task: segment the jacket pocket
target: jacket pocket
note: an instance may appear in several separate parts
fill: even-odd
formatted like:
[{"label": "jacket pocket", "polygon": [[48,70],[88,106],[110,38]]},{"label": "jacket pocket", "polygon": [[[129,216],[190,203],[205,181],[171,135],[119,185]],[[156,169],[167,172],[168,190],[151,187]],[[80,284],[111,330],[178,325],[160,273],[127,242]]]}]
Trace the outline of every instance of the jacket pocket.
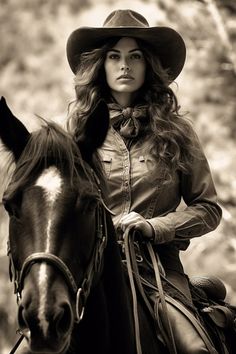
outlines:
[{"label": "jacket pocket", "polygon": [[107,177],[108,178],[110,178],[112,163],[112,157],[107,155],[104,155],[104,153],[101,157],[101,162],[102,160],[104,170]]},{"label": "jacket pocket", "polygon": [[164,181],[165,176],[164,172],[163,167],[159,161],[158,163],[151,158],[147,154],[147,156],[140,155],[138,159],[138,167],[140,175],[145,179],[147,183],[155,187],[160,187]]}]

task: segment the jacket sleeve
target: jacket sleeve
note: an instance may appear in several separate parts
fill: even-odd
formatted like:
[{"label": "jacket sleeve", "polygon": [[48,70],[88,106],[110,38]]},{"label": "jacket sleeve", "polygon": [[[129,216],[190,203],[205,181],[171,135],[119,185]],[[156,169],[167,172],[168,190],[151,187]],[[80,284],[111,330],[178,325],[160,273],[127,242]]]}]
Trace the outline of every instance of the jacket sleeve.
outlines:
[{"label": "jacket sleeve", "polygon": [[[181,194],[186,206],[184,210],[171,212],[164,216],[156,217],[147,220],[152,226],[154,230],[154,244],[161,244],[172,241],[181,241],[186,241],[194,237],[200,236],[214,230],[219,224],[221,219],[222,213],[221,209],[217,202],[217,197],[215,188],[209,166],[206,158],[198,142],[201,156],[194,159],[190,173],[186,174],[180,173],[180,182]],[[184,249],[187,247],[180,247],[180,248]]]}]

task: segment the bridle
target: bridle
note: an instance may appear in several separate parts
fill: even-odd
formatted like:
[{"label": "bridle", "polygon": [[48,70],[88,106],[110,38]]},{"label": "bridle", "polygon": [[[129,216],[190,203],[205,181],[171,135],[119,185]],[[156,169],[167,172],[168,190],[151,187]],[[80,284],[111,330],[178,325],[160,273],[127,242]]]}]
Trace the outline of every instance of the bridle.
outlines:
[{"label": "bridle", "polygon": [[[19,304],[23,287],[24,280],[33,264],[45,262],[51,265],[60,272],[71,290],[75,297],[75,311],[74,320],[77,324],[82,320],[87,299],[90,293],[91,288],[100,276],[103,268],[104,249],[106,248],[108,236],[107,223],[107,217],[106,212],[113,214],[111,210],[107,207],[102,198],[100,188],[99,190],[100,198],[96,210],[95,218],[96,226],[96,236],[95,245],[89,262],[84,274],[82,282],[78,285],[74,276],[64,261],[54,254],[45,252],[37,252],[30,255],[25,259],[20,270],[15,267],[9,243],[8,241],[8,253],[10,265],[9,264],[10,276],[10,280],[14,282],[14,292],[17,297],[17,303]],[[9,354],[14,354],[25,335],[19,330],[21,336],[17,343]]]},{"label": "bridle", "polygon": [[15,268],[9,244],[8,241],[8,254],[10,261],[10,268],[11,272],[10,277],[14,282],[14,292],[17,296],[17,301],[21,300],[21,294],[23,287],[24,280],[26,276],[33,264],[45,262],[51,265],[61,273],[72,292],[76,297],[76,306],[75,311],[76,313],[75,320],[78,324],[83,316],[84,308],[85,304],[95,277],[95,276],[99,276],[102,268],[103,253],[107,242],[107,233],[106,214],[105,209],[108,210],[103,201],[98,204],[96,211],[96,241],[92,255],[84,274],[84,278],[81,284],[77,285],[75,278],[67,265],[57,256],[51,253],[43,252],[37,252],[30,255],[25,259],[20,270]]}]

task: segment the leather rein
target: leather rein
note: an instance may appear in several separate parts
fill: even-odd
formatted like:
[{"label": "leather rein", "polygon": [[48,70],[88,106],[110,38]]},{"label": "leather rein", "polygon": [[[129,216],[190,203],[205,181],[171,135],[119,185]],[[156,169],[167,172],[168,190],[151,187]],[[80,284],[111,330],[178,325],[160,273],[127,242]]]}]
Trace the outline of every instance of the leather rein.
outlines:
[{"label": "leather rein", "polygon": [[[88,297],[95,278],[100,276],[103,265],[103,256],[107,243],[108,233],[107,228],[106,211],[113,215],[111,210],[106,205],[102,199],[100,190],[99,188],[100,199],[96,211],[96,225],[97,225],[95,246],[90,260],[86,269],[82,283],[77,285],[75,278],[67,265],[57,256],[51,253],[43,252],[36,252],[28,256],[25,260],[20,270],[17,270],[14,265],[12,254],[10,248],[9,241],[8,244],[8,248],[10,280],[14,282],[14,292],[17,297],[17,304],[20,301],[24,280],[33,264],[45,262],[51,265],[58,270],[63,276],[65,280],[75,297],[75,322],[78,323],[82,320],[86,303]],[[15,353],[25,335],[21,330],[18,330],[20,337],[15,345],[9,354]]]},{"label": "leather rein", "polygon": [[[150,241],[146,242],[147,250],[151,260],[151,264],[153,268],[156,283],[155,286],[142,278],[139,272],[137,255],[134,248],[135,240],[135,231],[131,232],[130,231],[125,234],[124,241],[125,245],[124,246],[127,270],[130,283],[133,303],[133,308],[134,324],[136,344],[136,350],[137,354],[143,354],[141,343],[139,324],[140,322],[138,313],[136,288],[140,294],[159,332],[157,336],[161,342],[165,344],[170,354],[177,354],[178,352],[170,319],[167,304],[171,304],[175,308],[181,312],[183,316],[185,316],[202,339],[206,346],[208,354],[216,354],[212,341],[202,323],[183,305],[178,301],[171,297],[165,294],[162,284],[162,278],[165,278],[165,273],[158,255],[154,251]],[[160,301],[164,316],[163,320],[165,324],[165,331],[156,316],[143,287],[144,284],[150,287],[159,293]]]}]

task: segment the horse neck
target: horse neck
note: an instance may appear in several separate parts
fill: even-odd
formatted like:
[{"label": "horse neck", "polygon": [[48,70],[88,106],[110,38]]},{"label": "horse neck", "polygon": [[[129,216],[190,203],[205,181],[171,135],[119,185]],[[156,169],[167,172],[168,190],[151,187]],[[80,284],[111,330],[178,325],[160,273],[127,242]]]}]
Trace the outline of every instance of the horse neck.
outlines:
[{"label": "horse neck", "polygon": [[108,215],[108,243],[105,251],[104,264],[103,285],[106,298],[106,303],[110,318],[113,341],[115,344],[113,349],[113,353],[117,353],[130,354],[135,352],[133,338],[134,338],[133,331],[134,331],[133,326],[132,313],[131,304],[129,300],[127,285],[125,280],[122,262],[121,259],[119,247],[117,242],[114,227],[110,215]]},{"label": "horse neck", "polygon": [[75,350],[73,346],[73,353],[93,354],[91,353],[102,354],[135,354],[135,347],[133,331],[132,317],[131,309],[129,305],[122,265],[113,225],[109,214],[108,216],[108,241],[104,256],[103,272],[100,279],[97,283],[91,290],[90,294],[87,301],[84,317],[74,332],[73,341],[75,344]]}]

